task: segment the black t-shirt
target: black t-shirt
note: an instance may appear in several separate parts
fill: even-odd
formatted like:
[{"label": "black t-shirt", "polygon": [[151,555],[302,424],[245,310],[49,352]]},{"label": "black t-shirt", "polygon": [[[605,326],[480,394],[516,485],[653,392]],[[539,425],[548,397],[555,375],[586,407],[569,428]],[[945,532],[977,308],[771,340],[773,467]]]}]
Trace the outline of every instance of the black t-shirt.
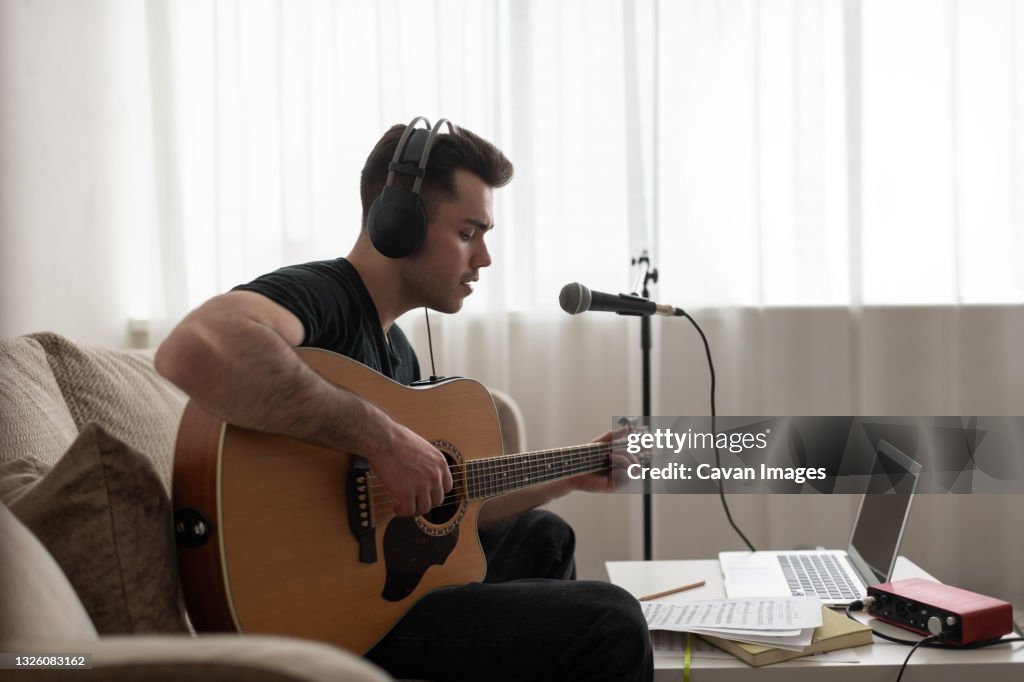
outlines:
[{"label": "black t-shirt", "polygon": [[295,314],[303,324],[305,335],[302,345],[334,351],[353,359],[399,382],[407,385],[420,378],[417,358],[405,335],[396,324],[392,325],[385,339],[375,306],[358,272],[345,258],[313,262],[281,268],[235,288],[262,294]]}]

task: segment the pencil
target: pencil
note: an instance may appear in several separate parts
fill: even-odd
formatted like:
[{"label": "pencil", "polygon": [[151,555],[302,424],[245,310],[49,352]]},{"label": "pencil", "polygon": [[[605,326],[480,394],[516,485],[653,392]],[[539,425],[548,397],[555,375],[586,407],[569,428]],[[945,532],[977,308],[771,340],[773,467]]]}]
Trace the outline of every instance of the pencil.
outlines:
[{"label": "pencil", "polygon": [[644,596],[638,598],[638,601],[646,601],[660,598],[666,596],[696,588],[701,587],[705,585],[705,580],[699,581],[668,590]]}]

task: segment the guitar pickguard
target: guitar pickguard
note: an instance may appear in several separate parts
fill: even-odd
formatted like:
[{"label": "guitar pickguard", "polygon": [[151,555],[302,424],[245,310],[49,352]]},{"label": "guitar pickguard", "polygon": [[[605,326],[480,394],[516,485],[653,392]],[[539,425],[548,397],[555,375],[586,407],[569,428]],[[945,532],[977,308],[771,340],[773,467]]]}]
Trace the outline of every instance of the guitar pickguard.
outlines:
[{"label": "guitar pickguard", "polygon": [[430,566],[443,564],[454,549],[458,542],[459,530],[457,526],[450,532],[443,535],[428,535],[421,530],[415,519],[399,517],[395,517],[388,523],[383,540],[383,548],[386,570],[386,580],[381,596],[388,601],[400,601],[413,592]]}]

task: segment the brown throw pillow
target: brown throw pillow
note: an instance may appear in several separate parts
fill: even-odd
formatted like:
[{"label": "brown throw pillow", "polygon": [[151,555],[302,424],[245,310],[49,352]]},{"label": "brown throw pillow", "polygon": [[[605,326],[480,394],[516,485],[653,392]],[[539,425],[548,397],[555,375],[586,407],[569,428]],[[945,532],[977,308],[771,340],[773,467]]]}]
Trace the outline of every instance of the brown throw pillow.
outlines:
[{"label": "brown throw pillow", "polygon": [[76,591],[99,633],[187,632],[180,583],[178,578],[170,501],[150,461],[93,423],[86,427],[63,457],[47,474],[22,491],[9,491],[7,502],[11,511],[34,533],[53,556]]}]

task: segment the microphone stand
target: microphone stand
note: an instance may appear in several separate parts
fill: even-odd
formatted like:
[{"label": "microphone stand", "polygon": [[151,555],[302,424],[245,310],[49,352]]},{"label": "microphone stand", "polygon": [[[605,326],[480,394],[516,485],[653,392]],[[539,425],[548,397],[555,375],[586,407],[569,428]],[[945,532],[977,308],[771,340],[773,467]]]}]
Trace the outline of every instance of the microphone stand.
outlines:
[{"label": "microphone stand", "polygon": [[[652,410],[651,399],[651,315],[641,315],[642,386],[642,415],[644,425],[649,425]],[[652,559],[652,496],[650,478],[644,477],[642,505],[643,513],[643,558],[646,562]],[[648,287],[649,283],[658,283],[658,270],[651,268],[647,251],[643,250],[639,257],[632,259],[632,265],[641,267],[642,282],[639,275],[633,290],[641,288],[641,295],[645,300],[650,298]]]}]

